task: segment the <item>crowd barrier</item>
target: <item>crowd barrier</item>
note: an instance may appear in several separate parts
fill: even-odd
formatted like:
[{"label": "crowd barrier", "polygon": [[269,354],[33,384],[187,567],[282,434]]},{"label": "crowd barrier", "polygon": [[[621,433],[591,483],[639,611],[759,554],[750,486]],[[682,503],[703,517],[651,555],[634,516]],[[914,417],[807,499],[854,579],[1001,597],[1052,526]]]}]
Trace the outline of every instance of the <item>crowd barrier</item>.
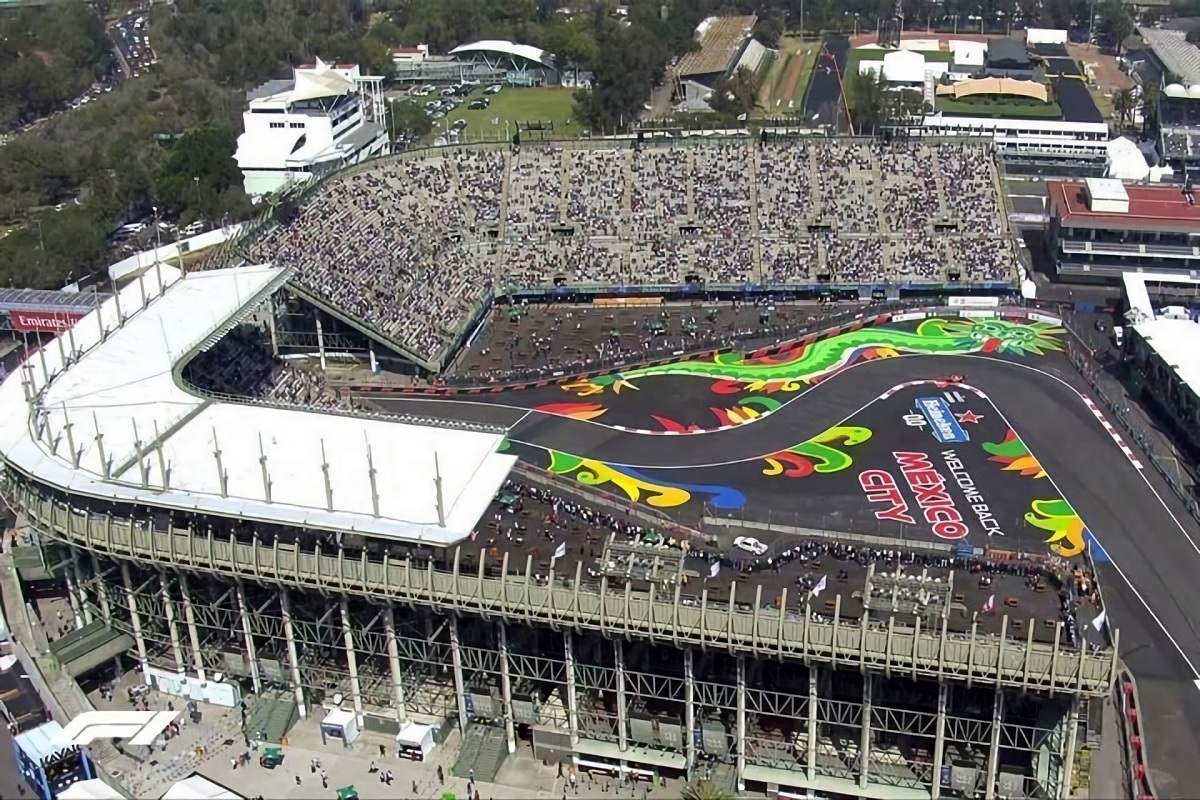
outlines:
[{"label": "crowd barrier", "polygon": [[1121,723],[1119,727],[1122,735],[1126,760],[1125,771],[1128,782],[1127,789],[1131,800],[1153,800],[1156,796],[1145,757],[1142,735],[1142,726],[1136,685],[1132,677],[1127,672],[1121,671],[1117,683],[1117,707],[1121,715]]}]

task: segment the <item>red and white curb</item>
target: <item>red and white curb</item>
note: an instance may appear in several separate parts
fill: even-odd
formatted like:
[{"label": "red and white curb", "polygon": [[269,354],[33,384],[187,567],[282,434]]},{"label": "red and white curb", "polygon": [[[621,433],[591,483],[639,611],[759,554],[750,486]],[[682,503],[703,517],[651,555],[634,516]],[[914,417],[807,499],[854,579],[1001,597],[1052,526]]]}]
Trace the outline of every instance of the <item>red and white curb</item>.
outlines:
[{"label": "red and white curb", "polygon": [[1140,470],[1144,468],[1132,449],[1126,444],[1118,431],[1106,418],[1102,411],[1090,397],[1083,395],[1083,400],[1093,415],[1102,425],[1136,469]]}]

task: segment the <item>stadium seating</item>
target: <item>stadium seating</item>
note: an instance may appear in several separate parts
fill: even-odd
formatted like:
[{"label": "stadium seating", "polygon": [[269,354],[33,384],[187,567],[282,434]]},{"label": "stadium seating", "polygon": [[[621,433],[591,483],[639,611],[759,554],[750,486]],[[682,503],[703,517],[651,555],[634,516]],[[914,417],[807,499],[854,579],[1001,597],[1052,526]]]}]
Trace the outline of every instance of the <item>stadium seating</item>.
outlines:
[{"label": "stadium seating", "polygon": [[1015,251],[1005,232],[992,153],[985,144],[803,139],[776,143],[691,141],[630,147],[628,142],[446,148],[385,158],[335,174],[311,192],[288,222],[257,233],[242,251],[252,258],[294,268],[299,288],[421,358],[437,361],[453,348],[494,291],[571,286],[678,285],[695,278],[713,284],[861,284],[1012,280],[1016,269]]}]

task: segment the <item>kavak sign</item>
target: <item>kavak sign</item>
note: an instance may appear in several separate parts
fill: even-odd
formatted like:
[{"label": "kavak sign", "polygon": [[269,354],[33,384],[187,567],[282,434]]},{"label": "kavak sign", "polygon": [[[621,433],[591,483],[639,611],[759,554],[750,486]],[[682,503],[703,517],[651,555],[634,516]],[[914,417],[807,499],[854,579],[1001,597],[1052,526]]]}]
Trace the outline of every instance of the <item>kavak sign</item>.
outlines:
[{"label": "kavak sign", "polygon": [[973,479],[953,449],[940,452],[940,457],[950,477],[949,481],[934,465],[933,460],[928,454],[917,452],[892,452],[902,480],[914,500],[911,504],[901,487],[901,482],[888,470],[866,470],[859,474],[859,483],[869,502],[880,506],[873,512],[878,520],[912,525],[927,524],[936,537],[947,540],[959,540],[968,537],[971,529],[958,505],[959,491],[964,506],[988,535],[1004,535],[997,520],[977,488]]},{"label": "kavak sign", "polygon": [[85,315],[80,313],[13,311],[7,312],[12,329],[18,332],[58,333],[69,329]]}]

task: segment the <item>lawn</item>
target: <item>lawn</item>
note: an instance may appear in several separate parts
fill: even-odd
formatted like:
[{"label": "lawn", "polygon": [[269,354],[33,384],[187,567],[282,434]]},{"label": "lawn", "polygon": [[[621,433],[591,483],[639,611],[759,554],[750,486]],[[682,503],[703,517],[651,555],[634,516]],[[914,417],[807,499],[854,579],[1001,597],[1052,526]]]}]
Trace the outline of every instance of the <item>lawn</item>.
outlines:
[{"label": "lawn", "polygon": [[468,123],[463,135],[463,141],[502,140],[513,135],[519,126],[523,129],[526,123],[553,123],[554,138],[579,137],[584,132],[574,116],[573,89],[556,87],[507,87],[492,97],[489,109],[471,110],[467,105],[482,96],[481,88],[465,99],[463,104],[444,119],[435,123],[435,133],[440,133],[458,119],[464,119]]},{"label": "lawn", "polygon": [[978,98],[956,100],[951,98],[939,97],[936,101],[936,111],[948,114],[990,117],[1010,116],[1021,117],[1033,117],[1049,119],[1062,119],[1062,108],[1056,102],[1042,103],[1036,101],[1028,102],[1001,102],[988,98]]},{"label": "lawn", "polygon": [[[814,42],[801,43],[798,39],[783,36],[778,45],[779,54],[774,60],[759,92],[757,106],[762,115],[771,117],[781,114],[802,112],[803,101],[816,59],[818,43]],[[787,91],[795,78],[794,91]]]},{"label": "lawn", "polygon": [[[861,61],[881,61],[888,50],[854,48],[849,51],[847,57],[846,74],[852,74],[856,70],[857,64]],[[950,51],[936,50],[938,51],[914,51],[925,57],[926,62],[953,63],[954,53]]]}]

